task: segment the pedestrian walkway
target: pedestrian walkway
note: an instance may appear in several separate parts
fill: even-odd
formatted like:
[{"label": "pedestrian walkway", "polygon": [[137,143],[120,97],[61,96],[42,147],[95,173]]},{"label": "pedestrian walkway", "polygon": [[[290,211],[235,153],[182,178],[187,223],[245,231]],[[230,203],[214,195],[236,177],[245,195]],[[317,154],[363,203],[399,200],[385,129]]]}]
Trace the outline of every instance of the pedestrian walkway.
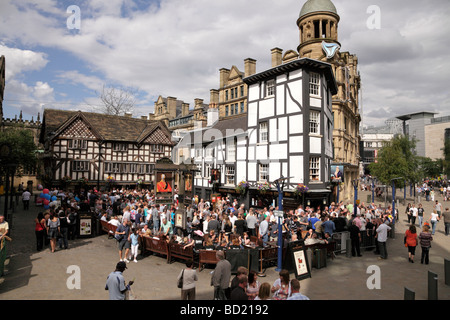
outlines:
[{"label": "pedestrian walkway", "polygon": [[[20,205],[14,214],[12,233],[12,242],[8,243],[6,273],[0,280],[0,300],[108,300],[108,292],[104,290],[106,277],[114,269],[118,259],[118,253],[115,241],[104,235],[92,238],[79,239],[69,242],[69,249],[51,253],[48,248],[40,252],[35,250],[34,220],[41,208],[30,204],[30,211],[23,211]],[[450,300],[450,287],[444,284],[444,259],[450,259],[450,237],[445,237],[443,221],[438,225],[430,253],[430,265],[420,265],[420,247],[416,252],[416,260],[414,264],[408,262],[407,250],[403,244],[403,235],[407,228],[404,204],[399,206],[400,220],[396,227],[395,239],[388,239],[387,247],[389,255],[387,260],[380,261],[372,251],[362,251],[363,256],[349,258],[344,254],[340,254],[333,260],[328,260],[328,267],[321,269],[312,269],[312,277],[301,281],[301,292],[313,300],[403,300],[405,287],[414,291],[416,300],[426,300],[428,296],[428,270],[438,274],[438,291],[440,300]],[[130,262],[124,274],[126,281],[134,279],[133,292],[139,300],[180,300],[180,291],[176,286],[176,279],[184,264],[180,262],[166,264],[166,259],[156,256],[147,256],[136,263]],[[210,284],[210,269],[204,269],[199,275],[196,295],[198,300],[213,300],[213,290]],[[366,282],[373,272],[368,272],[370,266],[379,266],[381,289],[369,289]],[[71,266],[76,266],[80,272],[80,289],[70,289],[67,284],[73,275]],[[278,272],[273,267],[266,270],[265,277],[257,278],[261,282],[268,282],[272,284],[278,277]],[[426,217],[429,217],[431,203],[424,203]],[[360,192],[360,199],[367,199],[368,192]],[[442,202],[445,208],[448,203]]]}]

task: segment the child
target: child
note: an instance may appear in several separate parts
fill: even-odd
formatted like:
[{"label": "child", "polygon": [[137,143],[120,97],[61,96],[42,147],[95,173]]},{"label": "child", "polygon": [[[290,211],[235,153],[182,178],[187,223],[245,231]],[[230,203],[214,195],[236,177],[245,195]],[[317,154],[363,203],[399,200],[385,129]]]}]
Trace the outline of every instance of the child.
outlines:
[{"label": "child", "polygon": [[137,259],[138,250],[139,242],[138,244],[139,233],[137,228],[132,228],[132,233],[130,233],[129,240],[131,243],[131,254],[129,258],[130,261],[132,256],[134,257],[134,260],[133,260],[136,264],[137,260],[136,257]]}]

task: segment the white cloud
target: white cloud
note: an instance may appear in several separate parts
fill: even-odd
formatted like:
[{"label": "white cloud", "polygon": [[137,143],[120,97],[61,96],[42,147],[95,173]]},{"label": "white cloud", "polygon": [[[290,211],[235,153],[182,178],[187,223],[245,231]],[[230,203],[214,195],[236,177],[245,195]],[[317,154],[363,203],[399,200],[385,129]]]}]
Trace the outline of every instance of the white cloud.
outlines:
[{"label": "white cloud", "polygon": [[[67,9],[56,1],[22,0],[19,5],[14,1],[1,1],[0,36],[9,45],[15,43],[24,48],[43,47],[56,48],[80,59],[92,73],[87,75],[70,65],[55,76],[57,80],[90,88],[99,87],[104,83],[116,83],[121,85],[139,87],[145,96],[141,104],[153,103],[156,95],[173,96],[192,104],[195,97],[209,101],[209,90],[219,86],[219,68],[235,65],[243,72],[244,60],[249,57],[257,60],[257,72],[270,67],[270,49],[277,46],[285,50],[298,48],[298,32],[296,21],[303,2],[291,0],[280,1],[256,0],[229,1],[219,0],[163,0],[158,2],[138,0],[76,1],[81,10],[81,31],[71,31],[66,28]],[[412,1],[401,0],[395,1],[379,0],[375,3],[381,8],[381,30],[368,30],[366,22],[370,15],[366,10],[373,3],[369,0],[333,0],[341,18],[339,25],[339,39],[343,50],[357,55],[363,84],[363,112],[368,115],[363,118],[379,122],[385,120],[380,117],[369,118],[376,110],[383,109],[388,116],[428,107],[441,111],[449,109],[449,97],[446,85],[449,81],[450,63],[446,40],[448,29],[446,22],[450,12],[449,0]],[[27,64],[13,63],[18,68],[9,72],[19,74],[27,68],[44,68],[48,61],[45,53],[34,56],[34,63]],[[25,59],[33,62],[33,56]],[[138,12],[137,7],[146,9]]]}]

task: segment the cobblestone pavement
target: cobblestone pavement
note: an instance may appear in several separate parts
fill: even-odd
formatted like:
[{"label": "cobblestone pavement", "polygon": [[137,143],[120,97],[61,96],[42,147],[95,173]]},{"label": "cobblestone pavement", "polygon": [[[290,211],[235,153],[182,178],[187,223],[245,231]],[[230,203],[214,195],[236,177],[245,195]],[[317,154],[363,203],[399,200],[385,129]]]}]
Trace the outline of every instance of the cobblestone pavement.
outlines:
[{"label": "cobblestone pavement", "polygon": [[[69,248],[51,253],[48,247],[40,252],[35,251],[34,219],[41,208],[31,205],[29,211],[23,211],[21,206],[14,214],[11,237],[13,241],[8,244],[5,274],[0,280],[0,300],[108,300],[108,293],[104,288],[107,275],[113,271],[118,260],[118,251],[114,240],[104,235],[92,238],[77,239],[69,242]],[[344,254],[340,254],[333,260],[328,259],[328,267],[321,269],[312,269],[310,278],[301,281],[301,292],[313,300],[404,300],[404,287],[414,291],[416,300],[428,300],[428,270],[438,274],[438,300],[450,300],[450,287],[445,284],[444,259],[450,259],[450,237],[445,236],[443,222],[439,222],[430,253],[430,265],[419,264],[421,248],[417,247],[415,263],[409,263],[407,251],[403,244],[403,235],[408,226],[404,212],[405,205],[399,204],[400,220],[397,224],[395,238],[390,238],[387,245],[389,256],[387,260],[377,260],[378,256],[371,251],[362,251],[363,256],[349,258]],[[180,292],[176,285],[176,277],[184,266],[183,262],[166,263],[166,259],[158,256],[149,256],[141,259],[136,263],[130,262],[124,274],[126,280],[136,279],[132,289],[138,300],[180,300]],[[213,300],[213,292],[210,282],[212,268],[207,268],[198,273],[197,300]],[[368,289],[367,280],[372,275],[369,266],[379,266],[381,281],[381,289]],[[71,266],[77,266],[81,276],[80,288],[70,289]],[[266,270],[265,277],[260,277],[259,281],[273,283],[279,276],[274,266]],[[423,202],[426,211],[425,218],[428,219],[432,208],[432,202]],[[369,192],[360,192],[360,199],[367,199]],[[438,196],[438,200],[450,208],[450,202],[442,202],[442,198]]]}]

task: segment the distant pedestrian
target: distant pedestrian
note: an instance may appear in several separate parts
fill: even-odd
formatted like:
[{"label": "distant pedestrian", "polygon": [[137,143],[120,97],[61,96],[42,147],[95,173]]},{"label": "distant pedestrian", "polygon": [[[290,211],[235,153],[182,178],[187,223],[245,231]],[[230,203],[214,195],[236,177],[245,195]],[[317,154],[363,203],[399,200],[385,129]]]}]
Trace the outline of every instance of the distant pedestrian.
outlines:
[{"label": "distant pedestrian", "polygon": [[45,237],[46,235],[46,224],[43,212],[39,212],[37,216],[37,218],[35,218],[35,229],[36,241],[37,251],[41,251],[43,249]]},{"label": "distant pedestrian", "polygon": [[127,269],[125,262],[121,261],[117,263],[115,271],[109,274],[107,278],[105,289],[109,291],[109,300],[126,300],[126,295],[127,291],[131,290],[131,286],[135,281],[130,281],[126,286],[125,280],[123,276],[123,272]]},{"label": "distant pedestrian", "polygon": [[380,256],[379,259],[387,259],[388,254],[387,251],[387,247],[386,243],[387,241],[388,233],[391,229],[390,225],[389,227],[388,225],[389,221],[387,219],[385,222],[380,224],[380,226],[376,229],[377,235],[378,248],[380,252]]},{"label": "distant pedestrian", "polygon": [[414,225],[410,225],[409,229],[405,232],[404,242],[406,247],[408,248],[408,252],[409,262],[414,263],[415,250],[417,245],[417,239],[418,239],[417,235],[416,228]]},{"label": "distant pedestrian", "polygon": [[422,265],[425,261],[425,265],[429,263],[429,251],[431,247],[431,243],[433,240],[433,238],[428,225],[424,225],[421,233],[420,233],[418,238],[419,238],[422,251],[421,259],[421,263]]},{"label": "distant pedestrian", "polygon": [[31,195],[27,188],[22,194],[22,199],[24,210],[29,210],[29,206]]},{"label": "distant pedestrian", "polygon": [[47,223],[47,231],[48,239],[50,240],[51,252],[55,252],[56,248],[56,246],[57,238],[60,233],[60,221],[57,215],[55,214],[51,216]]},{"label": "distant pedestrian", "polygon": [[130,262],[127,259],[128,255],[131,248],[131,242],[127,240],[129,235],[130,229],[128,223],[128,221],[125,217],[122,222],[117,228],[115,232],[115,237],[118,243],[119,257],[120,261]]},{"label": "distant pedestrian", "polygon": [[139,244],[139,229],[137,228],[132,228],[132,231],[129,236],[129,240],[131,248],[131,250],[129,260],[133,259],[134,262],[137,263],[137,259]]},{"label": "distant pedestrian", "polygon": [[196,288],[195,281],[198,281],[198,277],[196,272],[197,271],[193,269],[193,262],[194,261],[190,260],[186,262],[186,268],[181,271],[177,279],[177,282],[182,276],[183,278],[182,282],[181,295],[181,300],[195,300],[196,292]]},{"label": "distant pedestrian", "polygon": [[443,211],[442,216],[444,220],[445,231],[445,235],[448,236],[450,232],[450,213],[449,208],[446,208],[444,212]]},{"label": "distant pedestrian", "polygon": [[353,220],[351,225],[348,230],[349,230],[351,242],[351,248],[352,256],[356,256],[361,257],[360,249],[361,237],[361,232],[357,225],[357,221]]},{"label": "distant pedestrian", "polygon": [[430,221],[432,228],[432,235],[436,234],[435,233],[436,228],[437,224],[438,223],[440,218],[435,209],[431,214]]}]

